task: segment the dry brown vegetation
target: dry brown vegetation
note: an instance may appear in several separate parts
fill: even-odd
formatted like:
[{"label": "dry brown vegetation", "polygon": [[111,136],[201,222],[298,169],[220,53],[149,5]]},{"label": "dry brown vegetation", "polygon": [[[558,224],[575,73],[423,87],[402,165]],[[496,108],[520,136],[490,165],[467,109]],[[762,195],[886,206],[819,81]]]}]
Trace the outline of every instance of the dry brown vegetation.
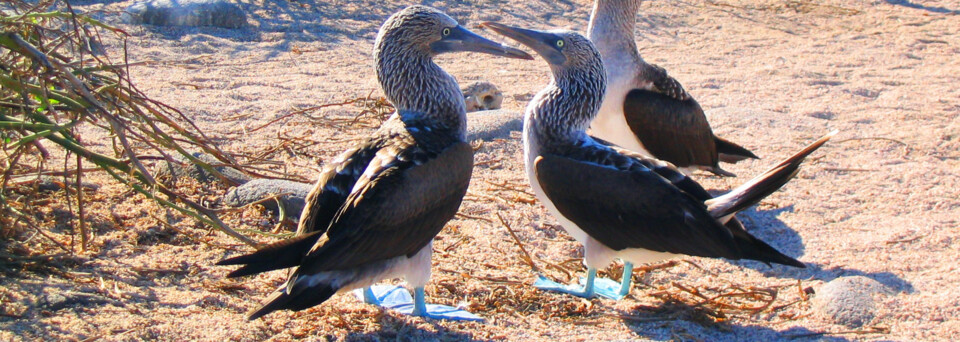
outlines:
[{"label": "dry brown vegetation", "polygon": [[[731,166],[740,179],[697,178],[710,190],[727,190],[828,131],[839,128],[842,133],[813,157],[790,185],[740,216],[752,233],[811,266],[805,270],[693,258],[637,268],[633,292],[623,301],[587,300],[539,291],[529,286],[537,271],[558,281],[573,281],[583,273],[580,248],[534,199],[524,177],[519,137],[476,143],[476,172],[461,210],[435,241],[433,276],[426,292],[432,302],[463,306],[488,319],[483,323],[437,322],[382,311],[342,294],[308,311],[276,313],[251,323],[242,316],[285,278],[281,271],[238,280],[223,279],[229,269],[213,266],[217,260],[253,249],[224,233],[224,227],[261,244],[290,235],[281,218],[257,205],[229,209],[220,202],[229,185],[182,180],[168,186],[142,179],[181,152],[205,151],[252,176],[313,181],[318,166],[375,129],[390,108],[381,101],[369,59],[375,31],[384,18],[410,1],[241,1],[253,26],[246,29],[143,27],[122,24],[116,14],[132,1],[72,1],[74,11],[90,14],[98,22],[76,21],[69,8],[38,8],[31,13],[59,12],[13,22],[4,13],[0,73],[15,80],[0,89],[0,110],[3,127],[3,236],[0,241],[0,340],[596,340],[648,338],[658,340],[759,340],[815,338],[869,340],[937,340],[960,333],[957,258],[960,168],[959,7],[948,1],[713,1],[645,2],[638,17],[638,41],[645,59],[666,67],[702,104],[718,134],[751,148],[765,159]],[[541,28],[562,27],[584,30],[589,9],[588,1],[442,1],[433,3],[469,26],[485,19]],[[505,95],[504,108],[518,111],[549,78],[545,64],[466,55],[440,56],[439,63],[464,84],[483,79],[498,85]],[[846,275],[865,275],[890,287],[894,293],[877,298],[877,317],[860,329],[834,325],[812,312],[810,299],[826,281]],[[79,150],[66,150],[52,137],[106,157],[99,164]],[[57,186],[42,188],[38,174],[52,175]],[[46,57],[22,48],[11,31]],[[105,54],[93,55],[89,38],[101,44]],[[619,264],[600,274],[617,280]],[[193,214],[178,211],[151,197],[167,200]]]}]

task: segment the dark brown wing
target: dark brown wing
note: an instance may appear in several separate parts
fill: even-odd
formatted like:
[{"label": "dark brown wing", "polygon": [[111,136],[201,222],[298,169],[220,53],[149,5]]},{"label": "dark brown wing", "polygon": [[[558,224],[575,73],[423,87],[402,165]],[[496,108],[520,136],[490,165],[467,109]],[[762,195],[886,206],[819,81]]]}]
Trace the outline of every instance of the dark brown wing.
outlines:
[{"label": "dark brown wing", "polygon": [[325,232],[336,214],[344,204],[352,189],[378,150],[378,142],[374,140],[348,150],[340,154],[335,161],[324,166],[316,184],[305,200],[305,206],[299,222],[297,236],[313,232]]},{"label": "dark brown wing", "polygon": [[[591,137],[599,143],[611,149],[621,156],[628,158],[644,167],[653,171],[670,182],[679,189],[694,197],[700,201],[706,201],[714,197],[698,183],[678,170],[675,165],[665,161],[649,158],[639,153],[622,148],[599,138]],[[590,160],[581,157],[577,160]],[[601,157],[605,159],[610,157]]]},{"label": "dark brown wing", "polygon": [[741,254],[732,234],[709,215],[704,204],[675,187],[667,180],[650,170],[624,170],[550,154],[539,156],[535,163],[537,178],[546,195],[561,213],[594,239],[615,250],[630,248],[641,248],[655,251],[700,256],[739,259]]},{"label": "dark brown wing", "polygon": [[699,104],[691,98],[681,101],[661,93],[640,89],[634,89],[627,94],[623,108],[627,124],[647,150],[655,157],[670,162],[679,167],[697,166],[718,167],[718,156],[713,133]]},{"label": "dark brown wing", "polygon": [[469,144],[458,142],[438,154],[435,158],[421,162],[413,160],[372,164],[358,182],[359,189],[351,194],[325,235],[303,260],[295,275],[314,274],[325,271],[350,268],[371,262],[388,259],[403,255],[411,256],[428,244],[457,211],[468,186],[473,164],[473,151]]}]

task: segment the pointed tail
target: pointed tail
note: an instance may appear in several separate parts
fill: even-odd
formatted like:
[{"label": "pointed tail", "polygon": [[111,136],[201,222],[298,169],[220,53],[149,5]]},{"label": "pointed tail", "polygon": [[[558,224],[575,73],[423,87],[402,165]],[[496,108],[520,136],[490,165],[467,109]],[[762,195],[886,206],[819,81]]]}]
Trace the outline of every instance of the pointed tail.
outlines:
[{"label": "pointed tail", "polygon": [[725,227],[729,229],[732,234],[737,245],[742,254],[741,258],[759,261],[763,262],[767,264],[774,263],[802,268],[807,268],[803,263],[793,258],[782,253],[763,241],[753,236],[746,231],[739,220],[733,219],[725,223]]},{"label": "pointed tail", "polygon": [[712,216],[724,222],[728,216],[745,209],[757,203],[780,188],[796,175],[804,159],[810,154],[819,148],[839,131],[833,131],[765,172],[726,194],[712,199],[705,202]]},{"label": "pointed tail", "polygon": [[242,267],[228,274],[226,277],[231,278],[260,273],[280,269],[298,266],[304,257],[319,239],[322,232],[317,231],[313,233],[299,236],[289,239],[280,241],[262,248],[253,253],[223,260],[217,263],[217,265],[243,265]]},{"label": "pointed tail", "polygon": [[272,312],[285,309],[295,311],[299,311],[321,304],[337,292],[338,289],[328,284],[317,284],[319,285],[298,289],[288,294],[286,285],[274,292],[261,307],[248,313],[247,319],[252,321]]},{"label": "pointed tail", "polygon": [[720,161],[727,163],[735,163],[749,158],[756,159],[761,159],[750,151],[743,147],[737,144],[716,136],[715,137],[715,144],[718,155]]}]

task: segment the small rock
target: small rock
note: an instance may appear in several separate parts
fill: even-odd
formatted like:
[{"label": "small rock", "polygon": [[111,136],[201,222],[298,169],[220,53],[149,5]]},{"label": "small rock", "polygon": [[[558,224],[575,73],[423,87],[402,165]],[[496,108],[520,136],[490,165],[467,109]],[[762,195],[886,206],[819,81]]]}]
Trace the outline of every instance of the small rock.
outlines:
[{"label": "small rock", "polygon": [[820,119],[828,120],[832,120],[836,116],[834,112],[828,111],[817,111],[806,114],[808,115],[808,116]]},{"label": "small rock", "polygon": [[505,110],[494,110],[490,111],[471,113],[467,115],[467,141],[480,140],[490,141],[496,139],[505,139],[510,138],[512,131],[522,131],[523,127],[522,118],[522,114],[518,112]]},{"label": "small rock", "polygon": [[108,304],[112,304],[122,306],[122,304],[115,300],[91,293],[68,291],[61,292],[49,292],[42,296],[39,301],[40,307],[46,310],[55,311],[67,308],[78,307],[87,307]]},{"label": "small rock", "polygon": [[163,26],[209,26],[229,28],[239,28],[247,25],[246,13],[235,3],[224,0],[149,0],[135,3],[129,6],[122,15],[122,19],[129,24],[147,24]]},{"label": "small rock", "polygon": [[[224,198],[224,203],[230,206],[237,207],[252,203],[277,194],[286,193],[290,194],[278,197],[284,206],[285,213],[288,219],[297,220],[300,216],[305,205],[305,199],[313,187],[313,184],[302,183],[284,180],[266,179],[256,179],[234,188],[229,191]],[[277,202],[272,200],[261,203],[266,208],[273,211],[278,211]]]},{"label": "small rock", "polygon": [[475,82],[462,89],[467,107],[467,112],[497,109],[501,108],[503,97],[502,93],[493,83],[482,81],[480,82]]},{"label": "small rock", "polygon": [[[156,177],[161,178],[165,178],[170,177],[174,180],[184,177],[189,177],[205,183],[219,181],[218,177],[201,167],[190,162],[186,157],[180,155],[174,158],[178,163],[172,163],[166,162],[160,163],[154,171]],[[251,179],[249,176],[233,168],[224,166],[214,166],[215,169],[228,179],[239,184],[245,183]],[[224,163],[211,155],[200,152],[191,154],[196,158],[211,165],[218,165]]]},{"label": "small rock", "polygon": [[883,285],[875,280],[862,276],[852,276],[834,279],[823,286],[816,292],[816,296],[813,301],[813,308],[822,316],[836,324],[840,324],[852,327],[859,327],[874,319],[876,306],[874,295],[880,293],[888,293],[888,289]]},{"label": "small rock", "polygon": [[[38,189],[44,191],[58,191],[64,188],[64,186],[72,188],[76,188],[76,176],[69,176],[66,183],[64,183],[64,177],[48,176],[40,176],[38,182]],[[98,190],[100,186],[97,184],[86,182],[81,182],[81,187],[91,190]]]}]

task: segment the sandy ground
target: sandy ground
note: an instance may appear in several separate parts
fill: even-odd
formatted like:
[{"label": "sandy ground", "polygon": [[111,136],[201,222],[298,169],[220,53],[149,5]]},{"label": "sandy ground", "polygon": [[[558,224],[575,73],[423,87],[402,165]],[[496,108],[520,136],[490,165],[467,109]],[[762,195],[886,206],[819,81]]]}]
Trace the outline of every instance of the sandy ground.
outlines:
[{"label": "sandy ground", "polygon": [[[488,319],[485,323],[437,322],[385,312],[342,294],[318,307],[297,313],[281,312],[251,323],[242,317],[286,277],[282,271],[234,281],[222,278],[231,269],[212,265],[219,259],[250,250],[232,239],[178,217],[170,218],[175,229],[159,224],[154,204],[100,177],[105,187],[89,195],[89,214],[97,230],[92,251],[77,255],[60,271],[27,272],[0,278],[0,340],[496,340],[774,340],[808,334],[828,340],[943,340],[960,335],[960,274],[957,270],[960,209],[960,3],[948,1],[792,1],[695,1],[645,2],[638,16],[638,42],[646,60],[666,67],[705,108],[716,133],[751,149],[765,159],[724,167],[742,176],[733,180],[696,176],[707,188],[722,191],[740,183],[828,131],[839,128],[840,134],[813,157],[793,183],[741,215],[750,232],[810,266],[803,270],[745,262],[690,258],[667,267],[635,272],[636,287],[625,301],[585,300],[533,290],[533,272],[497,215],[501,215],[546,275],[565,282],[568,276],[549,265],[562,264],[578,274],[581,249],[532,198],[523,171],[519,136],[481,144],[471,188],[458,216],[436,239],[430,301],[464,306]],[[352,118],[359,109],[349,106],[309,112],[254,130],[274,119],[300,109],[378,93],[370,53],[377,28],[386,17],[410,1],[240,1],[251,14],[252,27],[242,30],[124,26],[112,12],[129,5],[130,1],[76,2],[78,9],[104,12],[101,17],[130,31],[130,60],[152,62],[132,69],[135,81],[147,94],[183,110],[227,151],[273,160],[263,166],[312,180],[320,164],[374,128],[329,124],[329,118]],[[558,27],[584,30],[590,12],[587,1],[466,1],[425,1],[446,11],[469,27],[484,19],[540,28]],[[885,284],[893,293],[878,297],[876,318],[854,333],[815,314],[799,290],[848,275],[863,275]],[[490,80],[505,93],[504,108],[519,110],[549,80],[545,64],[469,54],[442,55],[438,62],[463,83]],[[725,308],[722,319],[680,302],[695,302],[682,288],[713,294],[736,289],[777,292],[774,302],[761,312]],[[238,229],[268,232],[277,218],[258,207],[224,215],[227,223]],[[54,201],[42,216],[54,237],[69,240],[63,217],[69,208]],[[186,190],[215,208],[226,189],[215,185],[194,185]],[[265,153],[287,140],[296,141],[285,152]],[[733,305],[758,305],[762,302],[731,298]],[[118,51],[116,39],[108,38],[108,50]]]}]

